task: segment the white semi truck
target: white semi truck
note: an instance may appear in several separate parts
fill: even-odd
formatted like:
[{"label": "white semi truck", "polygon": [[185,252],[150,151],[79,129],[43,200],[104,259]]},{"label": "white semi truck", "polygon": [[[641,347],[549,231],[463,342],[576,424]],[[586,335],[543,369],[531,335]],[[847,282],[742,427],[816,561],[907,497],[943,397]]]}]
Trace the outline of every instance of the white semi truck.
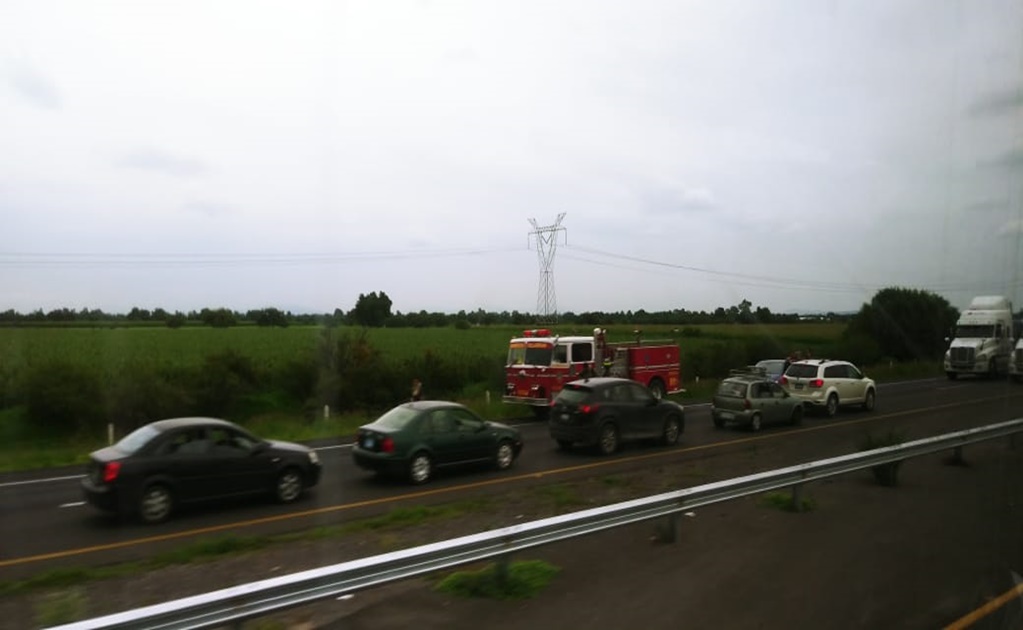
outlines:
[{"label": "white semi truck", "polygon": [[944,369],[949,379],[955,380],[960,374],[982,375],[994,378],[1009,371],[1015,338],[1013,324],[1012,303],[1004,296],[978,296],[973,299],[967,309],[962,312],[956,324],[955,332],[944,358]]}]

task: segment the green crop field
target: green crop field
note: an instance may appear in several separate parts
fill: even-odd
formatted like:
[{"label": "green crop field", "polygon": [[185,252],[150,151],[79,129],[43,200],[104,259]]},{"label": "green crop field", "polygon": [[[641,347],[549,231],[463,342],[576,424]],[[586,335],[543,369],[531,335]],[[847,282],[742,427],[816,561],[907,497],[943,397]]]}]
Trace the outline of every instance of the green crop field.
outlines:
[{"label": "green crop field", "polygon": [[[124,366],[144,365],[177,367],[194,365],[210,354],[230,350],[249,357],[260,366],[271,369],[287,361],[304,359],[314,350],[322,331],[320,327],[271,328],[247,326],[228,328],[191,327],[172,329],[161,327],[73,328],[0,328],[0,372],[16,373],[34,364],[58,360],[82,364],[103,372],[115,371]],[[449,357],[504,357],[508,340],[523,333],[521,327],[437,328],[365,329],[368,338],[387,360],[401,361],[418,356],[428,350]],[[695,327],[652,326],[642,329],[643,340],[673,339],[681,343],[684,353],[697,350],[715,342],[759,337],[776,342],[779,347],[798,349],[827,347],[838,339],[844,324],[810,323],[756,326],[710,325]],[[627,326],[609,327],[609,338],[613,341],[633,340],[633,328]],[[556,331],[564,335],[591,334],[592,328],[579,326]],[[338,332],[358,334],[361,329],[340,328]]]}]

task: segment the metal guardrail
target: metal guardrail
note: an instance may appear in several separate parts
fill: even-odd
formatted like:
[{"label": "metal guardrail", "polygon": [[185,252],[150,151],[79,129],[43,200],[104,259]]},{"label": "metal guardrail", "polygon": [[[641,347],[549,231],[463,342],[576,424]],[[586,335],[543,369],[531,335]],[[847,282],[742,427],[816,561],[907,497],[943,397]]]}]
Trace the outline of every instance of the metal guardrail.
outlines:
[{"label": "metal guardrail", "polygon": [[805,483],[950,449],[961,455],[962,446],[1023,432],[1023,418],[996,424],[721,481],[507,527],[499,529],[264,580],[124,612],[59,626],[50,630],[185,629],[237,625],[246,620],[366,588],[496,557],[506,560],[510,554],[530,548],[641,521],[668,516],[672,536],[678,526],[678,515],[691,509],[782,488],[792,488],[798,506],[799,488]]}]

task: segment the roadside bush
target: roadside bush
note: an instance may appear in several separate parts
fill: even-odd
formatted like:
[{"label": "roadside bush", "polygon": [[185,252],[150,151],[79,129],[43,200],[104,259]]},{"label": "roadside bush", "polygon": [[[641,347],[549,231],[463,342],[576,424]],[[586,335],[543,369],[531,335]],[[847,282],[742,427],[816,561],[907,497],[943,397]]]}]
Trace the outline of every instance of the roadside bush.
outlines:
[{"label": "roadside bush", "polygon": [[105,408],[103,390],[98,375],[82,366],[62,361],[39,363],[28,370],[24,387],[27,415],[30,421],[38,427],[52,430],[64,435],[97,430],[105,424]]},{"label": "roadside bush", "polygon": [[194,396],[199,413],[204,415],[225,416],[234,408],[243,397],[258,390],[260,382],[254,363],[250,358],[233,350],[224,351],[206,356],[199,370]]},{"label": "roadside bush", "polygon": [[[870,432],[865,433],[858,444],[858,451],[866,451],[905,443],[905,433],[890,427],[886,432],[877,434]],[[903,460],[892,462],[871,467],[871,472],[879,485],[893,487],[898,485],[898,476]]]},{"label": "roadside bush", "polygon": [[189,415],[194,405],[194,400],[186,388],[152,369],[141,366],[132,366],[113,379],[106,392],[107,416],[116,428],[118,435],[124,435],[142,425],[159,419]]}]

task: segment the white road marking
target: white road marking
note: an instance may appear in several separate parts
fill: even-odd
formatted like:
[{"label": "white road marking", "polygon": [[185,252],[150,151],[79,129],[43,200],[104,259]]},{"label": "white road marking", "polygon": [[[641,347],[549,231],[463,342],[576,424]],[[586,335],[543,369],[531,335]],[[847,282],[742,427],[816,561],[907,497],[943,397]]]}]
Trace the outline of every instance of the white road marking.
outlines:
[{"label": "white road marking", "polygon": [[85,475],[75,475],[73,476],[69,476],[49,478],[30,480],[12,482],[0,483],[0,488],[11,487],[49,482],[79,479]]},{"label": "white road marking", "polygon": [[74,502],[72,503],[68,503],[57,506],[60,508],[78,507],[87,504],[84,502]]}]

